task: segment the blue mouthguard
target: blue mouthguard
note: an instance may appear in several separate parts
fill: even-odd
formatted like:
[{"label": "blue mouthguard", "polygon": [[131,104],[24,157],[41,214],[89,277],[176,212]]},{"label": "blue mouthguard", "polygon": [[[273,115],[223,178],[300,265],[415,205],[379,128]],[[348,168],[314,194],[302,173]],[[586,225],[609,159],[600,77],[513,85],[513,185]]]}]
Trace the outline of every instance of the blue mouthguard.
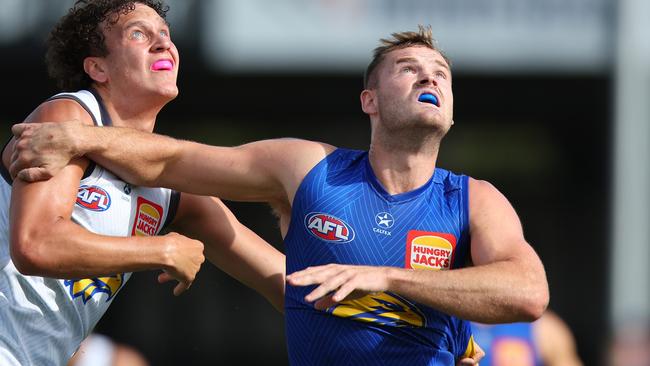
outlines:
[{"label": "blue mouthguard", "polygon": [[418,99],[419,102],[422,102],[431,103],[437,106],[438,104],[438,100],[436,96],[430,93],[424,93],[426,94],[422,94]]}]

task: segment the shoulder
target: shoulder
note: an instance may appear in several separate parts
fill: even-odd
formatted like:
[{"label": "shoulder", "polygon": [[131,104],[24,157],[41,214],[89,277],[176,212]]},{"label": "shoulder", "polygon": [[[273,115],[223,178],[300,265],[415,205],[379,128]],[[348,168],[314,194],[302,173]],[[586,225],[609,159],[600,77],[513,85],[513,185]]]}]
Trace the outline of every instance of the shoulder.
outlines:
[{"label": "shoulder", "polygon": [[468,180],[469,202],[471,208],[477,209],[488,209],[496,207],[511,207],[509,202],[505,196],[492,184],[490,182],[469,177]]},{"label": "shoulder", "polygon": [[478,198],[482,198],[484,196],[488,196],[496,194],[501,194],[494,185],[487,181],[477,179],[470,177],[468,179],[468,186],[471,192],[475,194]]},{"label": "shoulder", "polygon": [[290,172],[292,181],[301,181],[304,176],[319,162],[336,150],[336,147],[325,143],[295,138],[280,138],[260,141],[241,146],[256,150],[254,155],[258,157],[262,162],[267,161],[266,168],[274,169],[279,168],[284,172]]},{"label": "shoulder", "polygon": [[[57,123],[72,122],[90,125],[94,124],[92,117],[86,109],[77,101],[73,99],[62,98],[48,100],[42,103],[37,107],[25,118],[26,126],[30,126],[29,123]],[[4,166],[9,167],[11,155],[16,147],[16,139],[13,137],[2,152],[2,162]]]},{"label": "shoulder", "polygon": [[63,98],[47,100],[40,105],[24,120],[31,123],[56,122],[77,121],[89,125],[93,125],[92,117],[89,114],[79,102],[73,99]]}]

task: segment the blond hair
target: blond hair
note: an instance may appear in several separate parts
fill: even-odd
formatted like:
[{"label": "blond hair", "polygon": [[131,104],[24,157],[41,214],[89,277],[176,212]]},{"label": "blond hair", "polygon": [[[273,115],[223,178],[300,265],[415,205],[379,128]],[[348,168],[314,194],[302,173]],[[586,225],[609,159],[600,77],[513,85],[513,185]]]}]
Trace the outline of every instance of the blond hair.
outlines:
[{"label": "blond hair", "polygon": [[380,46],[374,49],[373,53],[373,57],[364,74],[364,89],[376,84],[374,72],[377,67],[383,60],[385,55],[395,50],[415,46],[424,46],[439,52],[450,67],[451,62],[438,46],[436,41],[432,36],[432,31],[431,26],[418,25],[418,32],[411,31],[401,32],[391,34],[392,39],[380,39]]}]

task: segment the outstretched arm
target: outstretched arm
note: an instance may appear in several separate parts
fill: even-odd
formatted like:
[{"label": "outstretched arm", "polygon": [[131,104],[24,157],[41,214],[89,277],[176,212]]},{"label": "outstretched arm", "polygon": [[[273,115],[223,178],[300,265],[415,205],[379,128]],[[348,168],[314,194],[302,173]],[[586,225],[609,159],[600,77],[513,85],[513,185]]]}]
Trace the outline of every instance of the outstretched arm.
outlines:
[{"label": "outstretched arm", "polygon": [[182,233],[200,240],[205,243],[205,255],[216,266],[241,282],[255,290],[265,297],[278,311],[283,312],[284,300],[285,268],[285,259],[284,255],[245,226],[241,224],[223,202],[216,198],[182,193],[181,199],[176,217],[173,223],[173,227]]},{"label": "outstretched arm", "polygon": [[484,323],[530,321],[540,317],[548,304],[548,289],[544,269],[540,260],[523,236],[520,222],[514,210],[505,197],[488,183],[471,179],[469,185],[470,207],[471,254],[474,266],[450,271],[411,270],[392,267],[356,266],[333,264],[309,268],[286,276],[290,284],[300,286],[319,284],[317,288],[307,295],[306,301],[316,301],[317,308],[326,308],[349,297],[356,297],[372,292],[391,291],[444,312],[461,318]]},{"label": "outstretched arm", "polygon": [[23,123],[15,125],[12,130],[18,141],[10,172],[30,181],[46,179],[73,157],[86,155],[131,183],[139,185],[168,187],[179,191],[245,201],[290,202],[297,187],[305,173],[334,148],[328,145],[296,139],[283,139],[260,141],[236,147],[220,147],[179,140],[168,137],[126,128],[100,128],[70,122],[59,124],[41,124],[37,126]]},{"label": "outstretched arm", "polygon": [[[199,242],[174,233],[161,237],[115,237],[95,234],[78,225],[71,220],[72,211],[75,204],[80,180],[88,163],[85,159],[75,159],[50,180],[29,184],[20,180],[13,181],[10,215],[10,249],[12,259],[18,270],[24,274],[60,278],[89,278],[110,275],[117,273],[153,269],[164,269],[168,277],[180,281],[173,293],[179,294],[190,286],[203,260],[203,245]],[[86,119],[85,112],[75,102],[59,100],[46,103],[37,109],[28,119],[34,122],[75,118]],[[8,152],[3,158],[4,164],[8,162]]]}]

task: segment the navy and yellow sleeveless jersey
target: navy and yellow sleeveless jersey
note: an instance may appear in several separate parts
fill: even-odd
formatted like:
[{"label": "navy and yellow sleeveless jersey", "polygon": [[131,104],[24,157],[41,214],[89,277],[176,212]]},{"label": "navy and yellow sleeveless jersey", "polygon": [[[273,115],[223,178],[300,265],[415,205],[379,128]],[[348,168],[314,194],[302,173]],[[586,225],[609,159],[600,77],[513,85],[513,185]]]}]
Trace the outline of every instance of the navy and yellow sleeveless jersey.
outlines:
[{"label": "navy and yellow sleeveless jersey", "polygon": [[507,324],[487,325],[472,323],[473,333],[476,341],[486,353],[486,356],[480,360],[480,365],[491,366],[542,366],[537,348],[536,348],[532,332],[533,323],[515,323]]},{"label": "navy and yellow sleeveless jersey", "polygon": [[[395,195],[388,194],[372,171],[367,152],[337,149],[315,166],[306,176],[298,189],[293,203],[291,223],[284,241],[287,261],[287,274],[312,266],[333,263],[398,267],[422,270],[447,270],[461,267],[466,263],[469,251],[468,196],[467,178],[439,168],[425,185],[412,191]],[[357,300],[343,302],[325,311],[316,310],[311,303],[306,303],[303,297],[315,287],[296,287],[287,285],[285,303],[286,326],[289,358],[292,365],[453,365],[470,347],[471,328],[469,323],[393,293],[387,292],[369,295]]]}]

